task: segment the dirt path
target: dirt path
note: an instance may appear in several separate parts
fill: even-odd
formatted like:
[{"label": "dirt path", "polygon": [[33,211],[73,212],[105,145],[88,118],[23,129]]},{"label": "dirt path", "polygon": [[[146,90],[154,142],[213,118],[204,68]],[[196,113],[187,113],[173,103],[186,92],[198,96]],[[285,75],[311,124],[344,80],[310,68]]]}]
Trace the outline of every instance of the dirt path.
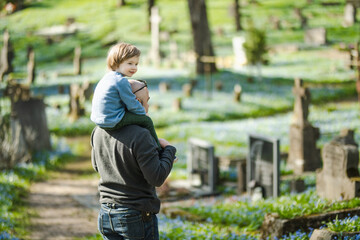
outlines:
[{"label": "dirt path", "polygon": [[[93,172],[90,163],[89,151],[84,151],[85,156],[79,156],[75,162],[67,164],[64,168],[51,174],[51,178],[49,180],[32,184],[28,200],[30,212],[31,222],[29,239],[34,240],[65,240],[89,236],[93,235],[97,233],[97,216],[98,210],[97,187],[98,178],[94,177],[89,177],[89,173]],[[80,176],[87,175],[85,179]]]}]

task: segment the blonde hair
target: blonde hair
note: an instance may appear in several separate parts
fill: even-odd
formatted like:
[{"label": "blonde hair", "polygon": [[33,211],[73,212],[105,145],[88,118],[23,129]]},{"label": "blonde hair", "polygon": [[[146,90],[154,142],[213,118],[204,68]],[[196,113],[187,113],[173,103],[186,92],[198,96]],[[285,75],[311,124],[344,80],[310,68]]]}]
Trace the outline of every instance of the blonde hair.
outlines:
[{"label": "blonde hair", "polygon": [[115,71],[119,66],[120,64],[126,60],[135,56],[140,56],[141,52],[138,48],[133,45],[127,43],[121,42],[111,47],[108,52],[107,59],[107,65],[108,69]]}]

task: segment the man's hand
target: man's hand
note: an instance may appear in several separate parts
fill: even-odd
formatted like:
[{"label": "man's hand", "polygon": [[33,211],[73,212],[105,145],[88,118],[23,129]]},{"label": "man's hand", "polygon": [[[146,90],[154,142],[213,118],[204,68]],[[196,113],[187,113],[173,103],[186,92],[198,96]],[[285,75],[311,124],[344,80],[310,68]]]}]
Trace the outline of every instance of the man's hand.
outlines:
[{"label": "man's hand", "polygon": [[160,138],[159,137],[159,142],[162,148],[164,148],[169,145],[171,145],[167,140]]}]

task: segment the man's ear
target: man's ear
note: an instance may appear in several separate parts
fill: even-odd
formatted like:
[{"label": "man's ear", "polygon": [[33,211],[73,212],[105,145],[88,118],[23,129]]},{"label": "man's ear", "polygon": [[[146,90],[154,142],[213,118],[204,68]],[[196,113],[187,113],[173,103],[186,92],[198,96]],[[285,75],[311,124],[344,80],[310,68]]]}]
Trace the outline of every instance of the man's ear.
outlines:
[{"label": "man's ear", "polygon": [[142,105],[142,103],[141,99],[137,97],[136,100],[138,100]]}]

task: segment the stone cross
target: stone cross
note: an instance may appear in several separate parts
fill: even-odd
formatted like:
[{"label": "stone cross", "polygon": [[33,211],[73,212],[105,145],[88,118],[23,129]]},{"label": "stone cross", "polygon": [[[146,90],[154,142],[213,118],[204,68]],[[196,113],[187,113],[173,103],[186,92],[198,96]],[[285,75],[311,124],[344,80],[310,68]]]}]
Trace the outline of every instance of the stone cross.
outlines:
[{"label": "stone cross", "polygon": [[150,19],[151,25],[151,47],[150,56],[151,60],[155,65],[159,65],[160,63],[160,36],[159,38],[160,32],[160,26],[161,18],[159,14],[159,11],[157,7],[152,7],[151,10],[151,15]]},{"label": "stone cross", "polygon": [[349,200],[356,197],[360,197],[360,176],[358,168],[359,160],[358,144],[354,141],[354,130],[345,130],[341,131],[340,136],[335,138],[330,142],[324,145],[322,153],[323,159],[323,168],[316,171],[316,186],[317,194],[321,197],[332,200]]},{"label": "stone cross", "polygon": [[294,110],[294,112],[292,120],[292,124],[296,124],[302,126],[304,126],[307,122],[308,115],[309,111],[309,107],[311,96],[309,91],[307,88],[303,87],[303,80],[297,77],[294,81],[294,85],[295,85],[292,90],[293,93],[295,97]]},{"label": "stone cross", "polygon": [[295,84],[293,91],[295,98],[294,109],[294,113],[291,121],[289,137],[289,152],[288,163],[289,167],[293,170],[295,174],[301,174],[306,171],[314,171],[321,166],[320,154],[320,150],[316,148],[316,141],[320,138],[320,133],[319,129],[312,126],[307,120],[309,112],[310,97],[310,93],[308,89],[303,87],[303,83],[301,79],[295,79]]}]

